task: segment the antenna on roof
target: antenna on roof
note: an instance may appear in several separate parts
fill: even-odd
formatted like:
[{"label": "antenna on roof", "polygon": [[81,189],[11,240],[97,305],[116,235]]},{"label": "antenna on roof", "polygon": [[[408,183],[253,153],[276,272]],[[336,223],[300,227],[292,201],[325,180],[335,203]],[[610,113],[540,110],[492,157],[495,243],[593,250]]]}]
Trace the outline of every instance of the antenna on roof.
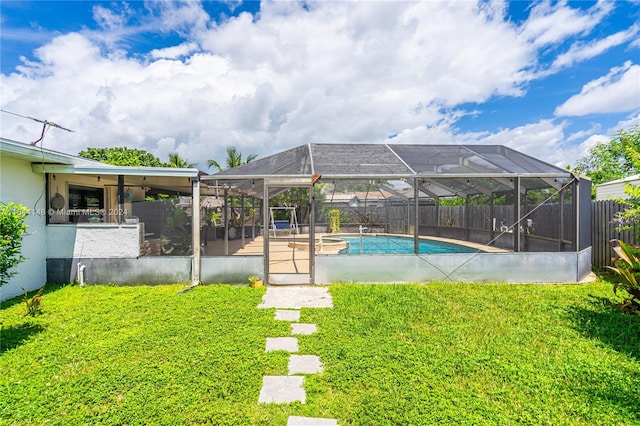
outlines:
[{"label": "antenna on roof", "polygon": [[43,124],[41,135],[39,139],[30,143],[31,145],[35,145],[39,142],[43,140],[48,127],[54,127],[70,132],[74,132],[74,130],[69,129],[62,126],[56,123],[46,120],[41,120],[33,117],[27,116],[22,115],[1,109],[0,111],[16,116],[23,118],[32,120]]}]

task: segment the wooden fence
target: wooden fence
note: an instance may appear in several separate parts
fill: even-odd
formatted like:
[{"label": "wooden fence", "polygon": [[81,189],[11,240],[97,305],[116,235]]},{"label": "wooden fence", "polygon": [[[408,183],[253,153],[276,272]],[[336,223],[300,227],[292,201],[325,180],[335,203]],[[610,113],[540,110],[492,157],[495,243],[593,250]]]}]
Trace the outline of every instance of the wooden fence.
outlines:
[{"label": "wooden fence", "polygon": [[618,239],[630,244],[637,244],[637,237],[634,231],[617,231],[615,228],[614,218],[617,213],[625,209],[624,205],[614,200],[601,200],[592,202],[592,224],[591,228],[592,248],[592,264],[594,268],[602,268],[612,264],[611,260],[613,255],[610,242],[611,240]]},{"label": "wooden fence", "polygon": [[[469,206],[469,212],[465,213],[465,206],[441,206],[437,209],[434,205],[424,206],[420,205],[419,221],[421,226],[449,226],[480,230],[492,230],[494,216],[496,220],[496,228],[500,229],[501,224],[512,225],[514,218],[514,206],[496,206],[492,209],[488,206]],[[613,221],[616,214],[626,207],[615,200],[592,201],[591,241],[592,245],[592,264],[595,269],[611,265],[612,252],[610,241],[616,239],[632,244],[639,243],[634,231],[617,231]],[[532,220],[533,228],[531,233],[541,237],[570,240],[575,231],[575,222],[573,209],[570,202],[562,206],[556,202],[539,206],[529,206],[529,210],[536,209],[525,217]],[[366,207],[367,213],[374,223],[387,224],[388,231],[394,233],[407,233],[415,220],[414,207],[405,200]],[[527,215],[527,209],[522,209],[522,215]]]}]

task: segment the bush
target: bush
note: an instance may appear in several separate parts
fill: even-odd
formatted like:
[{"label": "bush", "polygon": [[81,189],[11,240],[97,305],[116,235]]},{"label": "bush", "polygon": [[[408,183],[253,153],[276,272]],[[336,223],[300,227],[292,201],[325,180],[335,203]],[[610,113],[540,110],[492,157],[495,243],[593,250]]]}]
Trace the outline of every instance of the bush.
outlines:
[{"label": "bush", "polygon": [[44,285],[35,295],[30,298],[29,299],[27,291],[23,288],[24,293],[23,300],[26,306],[26,311],[25,316],[35,316],[42,313],[42,300],[44,289]]},{"label": "bush", "polygon": [[618,257],[614,262],[614,267],[607,267],[614,271],[620,277],[621,282],[615,284],[613,289],[615,294],[620,288],[626,293],[622,304],[619,309],[631,313],[636,313],[640,312],[640,251],[630,246],[619,240],[616,240],[617,245],[613,248]]},{"label": "bush", "polygon": [[25,221],[29,211],[26,207],[20,204],[10,202],[7,204],[0,203],[0,286],[5,285],[14,274],[17,273],[11,270],[26,258],[21,254],[22,238],[27,228]]},{"label": "bush", "polygon": [[328,212],[329,218],[329,229],[331,233],[336,233],[340,232],[340,211],[337,209],[333,209]]}]

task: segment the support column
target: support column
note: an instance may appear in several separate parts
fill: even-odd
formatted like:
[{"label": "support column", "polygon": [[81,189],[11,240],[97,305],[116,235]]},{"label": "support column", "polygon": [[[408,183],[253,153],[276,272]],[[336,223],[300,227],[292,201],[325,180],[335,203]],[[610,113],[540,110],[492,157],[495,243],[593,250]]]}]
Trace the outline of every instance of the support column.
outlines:
[{"label": "support column", "polygon": [[246,247],[245,246],[245,197],[244,193],[241,197],[241,227],[242,237],[241,235],[242,243],[242,248]]},{"label": "support column", "polygon": [[436,230],[435,234],[439,237],[441,235],[440,226],[440,198],[438,197],[433,201],[435,201],[435,205],[436,225]]},{"label": "support column", "polygon": [[269,222],[269,194],[268,189],[267,180],[266,177],[263,181],[263,190],[262,211],[263,214],[262,227],[264,262],[264,274],[263,281],[265,285],[269,285],[269,228],[268,230]]},{"label": "support column", "polygon": [[251,207],[253,212],[252,217],[252,239],[255,239],[256,236],[255,231],[255,225],[256,227],[255,218],[256,220],[255,214],[256,210],[255,209],[255,198],[251,198]]},{"label": "support column", "polygon": [[[529,243],[528,232],[529,228],[527,225],[527,220],[523,220],[522,226],[523,230],[523,234],[522,237],[524,240],[524,251],[527,252],[529,247],[528,248]],[[524,196],[524,216],[528,218],[529,216],[529,205],[528,190],[525,189]]]},{"label": "support column", "polygon": [[565,205],[564,196],[565,191],[564,188],[559,192],[559,204],[560,210],[559,226],[558,247],[558,251],[562,252],[563,239],[565,230],[564,215],[565,217],[564,208],[564,203]]},{"label": "support column", "polygon": [[520,180],[519,176],[514,178],[514,191],[515,215],[515,222],[513,226],[514,244],[514,252],[520,252],[521,235],[520,232],[521,210]]},{"label": "support column", "polygon": [[192,285],[196,285],[200,283],[201,257],[200,234],[200,192],[199,179],[197,176],[192,178],[192,278],[191,276]]},{"label": "support column", "polygon": [[315,286],[315,255],[316,257],[315,248],[315,188],[314,183],[312,183],[309,189],[309,264],[310,284]]},{"label": "support column", "polygon": [[470,225],[470,195],[467,194],[465,198],[464,222],[464,230],[465,240],[469,242],[470,234],[470,229],[469,231]]},{"label": "support column", "polygon": [[581,250],[580,249],[582,243],[580,240],[580,223],[579,219],[581,215],[580,208],[582,202],[580,197],[581,193],[579,186],[579,182],[574,178],[571,185],[572,188],[573,214],[574,231],[573,238],[573,251],[577,252]]},{"label": "support column", "polygon": [[117,188],[118,210],[118,223],[121,224],[125,221],[123,220],[124,210],[124,175],[118,175]]},{"label": "support column", "polygon": [[414,181],[414,241],[414,253],[417,254],[419,253],[419,192],[420,194],[419,185],[419,180],[417,177]]},{"label": "support column", "polygon": [[228,190],[226,187],[224,190],[224,208],[223,212],[224,228],[224,252],[225,256],[229,256],[229,243],[228,239],[229,227],[229,219],[228,214],[229,216],[228,195]]},{"label": "support column", "polygon": [[[495,211],[494,207],[495,199],[495,193],[491,191],[490,200],[489,216],[490,218],[490,241],[493,241],[495,237],[495,230],[497,223],[497,218],[495,218]],[[492,244],[495,245],[495,242]]]}]

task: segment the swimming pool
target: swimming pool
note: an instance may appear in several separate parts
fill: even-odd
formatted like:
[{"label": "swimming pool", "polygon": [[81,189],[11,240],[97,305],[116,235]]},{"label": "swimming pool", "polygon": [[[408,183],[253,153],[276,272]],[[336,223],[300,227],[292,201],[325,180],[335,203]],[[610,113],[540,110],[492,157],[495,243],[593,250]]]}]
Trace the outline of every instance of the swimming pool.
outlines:
[{"label": "swimming pool", "polygon": [[[414,254],[414,239],[410,237],[383,235],[362,235],[362,249],[360,245],[360,236],[342,236],[340,237],[350,244],[346,249],[340,251],[340,254]],[[419,253],[423,254],[454,253],[472,253],[478,251],[475,249],[450,243],[421,239],[419,241]]]}]

